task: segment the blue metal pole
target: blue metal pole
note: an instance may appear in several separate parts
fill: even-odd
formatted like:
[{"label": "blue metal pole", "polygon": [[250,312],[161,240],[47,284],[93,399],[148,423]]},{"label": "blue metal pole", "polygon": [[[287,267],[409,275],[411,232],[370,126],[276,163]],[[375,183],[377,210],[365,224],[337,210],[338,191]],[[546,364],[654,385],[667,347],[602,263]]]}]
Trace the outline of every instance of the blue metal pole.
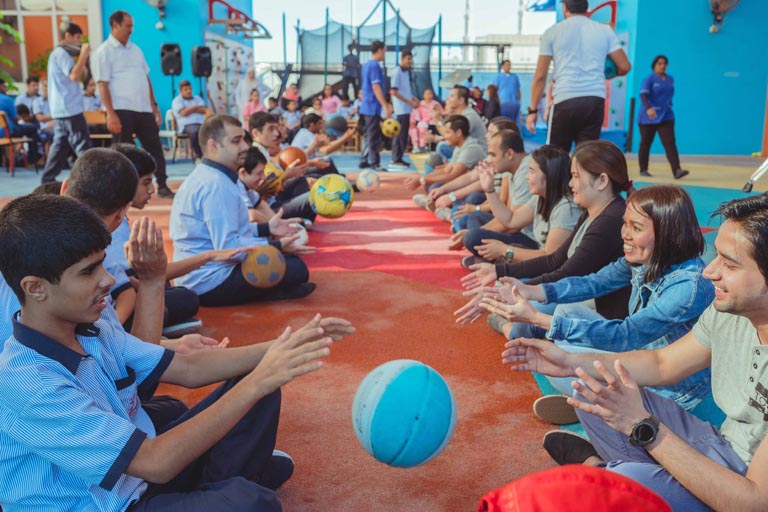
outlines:
[{"label": "blue metal pole", "polygon": [[395,55],[395,64],[399,63],[399,59],[400,47],[399,41],[400,11],[399,7],[396,11],[397,18],[396,19],[396,32]]},{"label": "blue metal pole", "polygon": [[442,99],[443,97],[442,92],[442,88],[439,83],[442,78],[442,15],[439,16],[438,22],[438,85],[439,91],[438,97]]},{"label": "blue metal pole", "polygon": [[284,63],[283,68],[287,67],[287,45],[286,22],[286,14],[284,11],[282,14],[282,20],[283,42],[283,57]]},{"label": "blue metal pole", "polygon": [[[387,0],[382,0],[382,15],[383,19],[382,26],[382,41],[386,46],[386,14]],[[384,76],[386,77],[386,56],[382,63]]]},{"label": "blue metal pole", "polygon": [[299,54],[301,43],[301,37],[300,20],[297,18],[296,28],[297,36],[296,57],[295,63],[298,67],[299,61]]},{"label": "blue metal pole", "polygon": [[328,34],[329,28],[329,9],[330,8],[326,7],[325,26],[325,46],[324,69],[324,83],[328,83],[328,42],[329,32]]}]

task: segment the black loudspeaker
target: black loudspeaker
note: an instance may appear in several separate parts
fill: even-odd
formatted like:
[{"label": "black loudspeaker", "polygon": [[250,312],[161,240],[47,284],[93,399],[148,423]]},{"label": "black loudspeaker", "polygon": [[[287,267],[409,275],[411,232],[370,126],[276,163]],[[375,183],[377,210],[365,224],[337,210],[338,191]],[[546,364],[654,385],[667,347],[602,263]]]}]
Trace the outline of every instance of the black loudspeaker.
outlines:
[{"label": "black loudspeaker", "polygon": [[192,48],[191,58],[192,70],[193,75],[197,77],[210,77],[212,70],[212,57],[210,48],[206,46],[196,46]]},{"label": "black loudspeaker", "polygon": [[181,74],[182,70],[182,63],[181,50],[179,45],[174,43],[167,43],[161,45],[161,64],[163,75],[177,76]]}]

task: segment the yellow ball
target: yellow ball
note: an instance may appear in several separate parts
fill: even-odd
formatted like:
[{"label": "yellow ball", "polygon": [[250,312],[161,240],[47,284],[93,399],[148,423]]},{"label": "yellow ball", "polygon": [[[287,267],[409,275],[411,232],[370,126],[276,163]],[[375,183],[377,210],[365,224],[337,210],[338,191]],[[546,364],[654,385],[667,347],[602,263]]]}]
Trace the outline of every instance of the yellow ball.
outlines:
[{"label": "yellow ball", "polygon": [[392,138],[396,136],[400,133],[401,129],[400,123],[396,119],[388,118],[382,122],[381,129],[384,136],[388,138]]},{"label": "yellow ball", "polygon": [[242,274],[246,281],[255,288],[270,288],[275,286],[280,283],[284,276],[286,271],[286,265],[284,256],[276,247],[269,245],[259,246],[249,250],[246,259],[241,265]]},{"label": "yellow ball", "polygon": [[310,190],[309,200],[314,211],[321,216],[329,218],[337,218],[342,217],[345,213],[351,209],[354,197],[354,192],[348,181],[342,176],[335,174],[329,174],[318,179]]},{"label": "yellow ball", "polygon": [[266,179],[264,193],[265,196],[274,196],[283,190],[283,183],[284,171],[269,161],[265,167],[264,172]]}]

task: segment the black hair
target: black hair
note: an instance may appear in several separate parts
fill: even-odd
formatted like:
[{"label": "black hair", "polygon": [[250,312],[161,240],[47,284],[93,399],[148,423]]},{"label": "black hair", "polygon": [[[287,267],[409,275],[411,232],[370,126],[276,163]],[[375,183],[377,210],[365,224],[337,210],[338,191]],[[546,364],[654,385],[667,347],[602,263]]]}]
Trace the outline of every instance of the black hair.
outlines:
[{"label": "black hair", "polygon": [[493,138],[499,137],[500,143],[500,147],[502,151],[505,151],[511,149],[516,153],[525,153],[524,143],[518,130],[504,129],[494,135]]},{"label": "black hair", "polygon": [[60,195],[63,183],[59,181],[52,181],[43,183],[36,187],[30,194],[35,195],[43,195],[47,194],[56,195]]},{"label": "black hair", "polygon": [[413,58],[413,54],[411,50],[404,50],[402,51],[401,52],[401,59],[402,59],[409,56]]},{"label": "black hair", "polygon": [[257,167],[257,166],[262,164],[266,166],[267,160],[263,153],[262,153],[260,149],[252,146],[248,150],[246,157],[242,166],[247,174],[251,174]]},{"label": "black hair", "polygon": [[510,59],[505,59],[503,60],[502,60],[500,65],[502,66],[506,63],[510,63],[511,65],[511,63]]},{"label": "black hair", "polygon": [[544,145],[532,152],[531,157],[538,165],[546,178],[546,192],[544,197],[539,198],[537,212],[545,221],[549,221],[551,213],[564,196],[570,198],[571,191],[568,185],[570,178],[570,154],[558,146]]},{"label": "black hair", "polygon": [[768,286],[768,193],[762,195],[733,200],[723,204],[716,210],[713,216],[721,216],[728,220],[739,224],[744,237],[748,240],[751,246],[748,252],[750,256],[755,262]]},{"label": "black hair", "polygon": [[92,148],[83,153],[75,162],[67,182],[67,188],[65,194],[85,204],[102,216],[112,215],[131,202],[135,195],[138,184],[138,175],[136,169],[128,158],[119,152],[111,149],[101,148]]},{"label": "black hair", "polygon": [[563,3],[565,3],[569,11],[574,14],[583,14],[587,12],[589,8],[588,0],[563,0]]},{"label": "black hair", "polygon": [[384,42],[379,40],[374,40],[371,44],[371,53],[375,53],[386,46]]},{"label": "black hair", "polygon": [[355,47],[354,41],[353,43],[348,44],[347,48],[349,52],[352,52]]},{"label": "black hair", "polygon": [[156,168],[157,168],[155,160],[148,151],[133,144],[125,143],[117,143],[111,148],[127,157],[136,169],[139,178],[156,172]]},{"label": "black hair", "polygon": [[27,105],[23,103],[19,103],[16,107],[17,116],[31,115],[31,111]]},{"label": "black hair", "polygon": [[654,233],[654,246],[643,281],[649,283],[660,279],[670,267],[701,255],[704,251],[705,243],[695,212],[694,206],[688,193],[680,187],[669,185],[664,186],[651,186],[637,190],[627,200],[627,208],[631,208],[652,221]]},{"label": "black hair", "polygon": [[198,133],[198,137],[199,143],[204,152],[207,145],[208,140],[212,139],[221,144],[225,133],[225,125],[242,127],[242,123],[235,117],[225,114],[217,114],[210,117],[203,122]]},{"label": "black hair", "polygon": [[519,128],[517,124],[511,119],[505,116],[498,116],[493,118],[489,121],[489,125],[495,125],[499,131],[506,130],[511,130],[519,133]]},{"label": "black hair", "polygon": [[469,137],[469,121],[465,116],[461,115],[452,115],[446,120],[446,124],[450,124],[450,129],[454,131],[461,131],[465,138]]},{"label": "black hair", "polygon": [[40,78],[37,76],[29,76],[26,80],[26,84],[28,85],[32,83],[38,83],[40,82]]},{"label": "black hair", "polygon": [[457,91],[459,97],[463,99],[466,105],[469,105],[470,97],[470,92],[468,88],[464,86],[460,85],[457,85],[452,88]]},{"label": "black hair", "polygon": [[180,91],[183,87],[187,86],[191,87],[191,82],[188,80],[184,79],[179,82],[179,89]]},{"label": "black hair", "polygon": [[303,116],[302,123],[302,127],[309,129],[310,125],[314,124],[323,119],[321,116],[315,113],[310,113]]},{"label": "black hair", "polygon": [[279,124],[279,121],[277,117],[267,112],[256,112],[250,116],[248,124],[250,130],[256,129],[260,134],[264,128],[268,124]]},{"label": "black hair", "polygon": [[63,39],[64,34],[69,34],[73,36],[84,33],[81,27],[75,23],[70,22],[66,24],[66,27],[61,30],[61,35]]},{"label": "black hair", "polygon": [[117,25],[122,24],[125,18],[131,15],[127,12],[122,10],[117,10],[110,15],[109,20],[110,27],[117,24]]},{"label": "black hair", "polygon": [[666,55],[662,54],[658,55],[653,59],[651,69],[655,69],[655,67],[658,61],[662,59],[663,59],[668,65],[669,61]]},{"label": "black hair", "polygon": [[111,243],[111,233],[93,210],[73,199],[64,196],[38,194],[22,196],[8,203],[0,212],[0,272],[21,303],[25,304],[25,296],[20,281],[27,276],[41,277],[53,284],[58,284],[65,270],[98,251],[104,250]]},{"label": "black hair", "polygon": [[603,140],[583,141],[577,145],[573,154],[573,160],[578,163],[579,167],[595,178],[604,173],[609,178],[614,195],[618,196],[623,190],[629,195],[635,191],[629,179],[626,158],[622,150],[611,142]]}]

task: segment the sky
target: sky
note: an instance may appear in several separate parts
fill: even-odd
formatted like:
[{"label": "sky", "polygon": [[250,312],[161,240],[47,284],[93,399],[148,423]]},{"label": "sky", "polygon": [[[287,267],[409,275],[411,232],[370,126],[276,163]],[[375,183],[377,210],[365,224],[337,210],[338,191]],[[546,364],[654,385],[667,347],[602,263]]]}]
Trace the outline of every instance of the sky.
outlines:
[{"label": "sky", "polygon": [[[289,62],[296,57],[296,23],[299,18],[301,27],[311,29],[319,28],[325,24],[325,7],[330,8],[330,18],[343,23],[360,23],[372,10],[379,0],[283,0],[273,9],[269,0],[254,0],[253,7],[254,19],[264,25],[272,34],[272,40],[258,40],[254,41],[255,57],[256,62],[282,62],[283,56],[282,12],[286,13],[287,35],[287,53]],[[393,5],[400,8],[400,16],[414,28],[428,27],[436,23],[441,13],[443,14],[443,41],[462,41],[464,29],[464,13],[466,0],[423,0],[419,2],[406,2],[392,0]],[[516,33],[518,24],[518,0],[470,0],[470,23],[469,32],[470,40],[482,35]],[[539,13],[525,12],[523,16],[523,33],[540,34],[554,22],[554,13]],[[377,14],[376,18],[381,19],[381,15]]]}]

